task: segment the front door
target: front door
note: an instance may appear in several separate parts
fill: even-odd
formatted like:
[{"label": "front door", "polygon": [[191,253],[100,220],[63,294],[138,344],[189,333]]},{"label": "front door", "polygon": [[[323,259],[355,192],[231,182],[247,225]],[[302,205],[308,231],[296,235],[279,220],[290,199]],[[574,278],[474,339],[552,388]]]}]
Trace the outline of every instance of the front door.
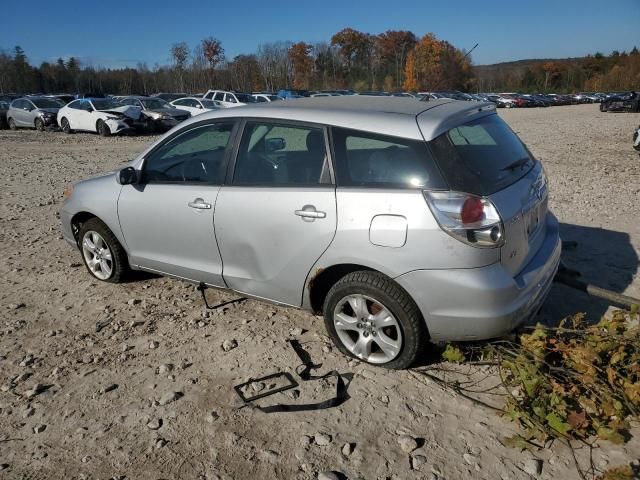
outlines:
[{"label": "front door", "polygon": [[306,278],[313,265],[332,241],[336,228],[336,202],[327,153],[325,132],[323,128],[292,123],[275,123],[260,121],[246,121],[230,183],[222,187],[216,204],[215,217],[216,234],[224,266],[223,274],[226,285],[239,292],[289,305],[300,306]]},{"label": "front door", "polygon": [[151,270],[217,286],[225,286],[222,277],[222,263],[215,237],[214,214],[217,199],[226,170],[226,164],[231,142],[234,121],[223,121],[193,127],[172,137],[151,152],[144,160],[140,184],[123,186],[118,202],[118,214],[131,261],[135,265]]}]

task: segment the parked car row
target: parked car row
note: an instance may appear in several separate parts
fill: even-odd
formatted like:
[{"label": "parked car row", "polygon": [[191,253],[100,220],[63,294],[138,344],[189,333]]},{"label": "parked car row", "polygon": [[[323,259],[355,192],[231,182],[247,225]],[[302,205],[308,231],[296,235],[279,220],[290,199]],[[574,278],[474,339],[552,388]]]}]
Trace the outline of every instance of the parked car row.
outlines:
[{"label": "parked car row", "polygon": [[426,101],[442,99],[452,99],[462,101],[491,102],[498,108],[546,107],[552,106],[600,102],[600,111],[640,111],[640,96],[634,92],[591,93],[587,92],[568,95],[559,94],[485,93],[467,93],[455,90],[424,92],[394,92],[339,90],[312,91],[291,89],[283,89],[276,92],[255,92],[251,93],[223,90],[208,90],[205,94],[161,93],[153,95],[108,96],[100,93],[93,93],[15,96],[11,94],[0,96],[0,128],[33,128],[40,130],[59,127],[65,133],[80,131],[94,132],[104,136],[126,132],[165,132],[192,116],[221,108],[232,108],[255,104],[309,97],[328,97],[350,95],[377,97],[401,97]]},{"label": "parked car row", "polygon": [[634,91],[629,92],[618,92],[610,94],[600,103],[600,111],[605,112],[611,111],[615,112],[619,111],[636,112],[640,112],[640,94]]}]

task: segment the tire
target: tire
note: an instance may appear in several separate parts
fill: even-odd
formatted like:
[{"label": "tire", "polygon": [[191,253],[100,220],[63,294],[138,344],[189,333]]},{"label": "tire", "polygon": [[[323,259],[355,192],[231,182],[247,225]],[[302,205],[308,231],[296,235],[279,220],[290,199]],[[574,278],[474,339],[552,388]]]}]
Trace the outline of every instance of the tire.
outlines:
[{"label": "tire", "polygon": [[37,118],[34,123],[35,129],[42,132],[45,130],[45,126],[43,121],[39,118]]},{"label": "tire", "polygon": [[8,125],[11,130],[17,130],[17,127],[13,118],[9,118],[8,121]]},{"label": "tire", "polygon": [[68,119],[65,117],[64,116],[61,120],[60,125],[61,129],[65,134],[69,134],[73,133],[73,131],[70,127],[70,125]]},{"label": "tire", "polygon": [[123,248],[115,236],[103,222],[97,218],[93,218],[83,223],[80,229],[79,236],[79,246],[83,262],[91,275],[98,280],[113,283],[121,283],[124,279],[129,270],[127,255]]},{"label": "tire", "polygon": [[600,103],[599,108],[601,112],[606,112],[607,110],[607,108],[605,104],[604,103]]},{"label": "tire", "polygon": [[111,134],[110,128],[108,126],[104,121],[100,119],[97,123],[96,125],[97,133],[100,135],[104,137],[109,137]]},{"label": "tire", "polygon": [[329,290],[323,306],[325,327],[336,346],[343,354],[372,364],[391,369],[403,369],[409,367],[423,351],[428,341],[428,332],[420,311],[411,297],[395,282],[381,273],[370,271],[357,271],[346,275]]}]

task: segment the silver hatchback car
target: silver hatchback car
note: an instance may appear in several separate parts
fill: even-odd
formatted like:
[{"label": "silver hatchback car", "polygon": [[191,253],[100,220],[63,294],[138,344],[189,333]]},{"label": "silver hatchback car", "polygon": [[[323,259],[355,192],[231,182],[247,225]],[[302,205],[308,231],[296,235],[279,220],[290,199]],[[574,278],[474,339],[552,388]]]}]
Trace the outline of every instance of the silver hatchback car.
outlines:
[{"label": "silver hatchback car", "polygon": [[91,275],[109,283],[121,281],[129,269],[150,271],[325,315],[326,330],[343,353],[390,369],[410,366],[430,340],[479,340],[503,335],[537,313],[546,297],[559,264],[561,248],[557,219],[548,211],[546,178],[542,167],[510,128],[497,115],[493,104],[461,102],[447,99],[425,102],[400,98],[324,97],[227,109],[202,114],[173,129],[121,170],[77,183],[67,195],[61,213],[64,238],[79,250]]},{"label": "silver hatchback car", "polygon": [[57,126],[57,116],[58,110],[64,106],[63,102],[55,98],[40,96],[18,98],[12,102],[7,113],[7,118],[8,126],[13,130],[20,128],[34,128],[40,131],[44,131],[48,127],[53,127]]}]

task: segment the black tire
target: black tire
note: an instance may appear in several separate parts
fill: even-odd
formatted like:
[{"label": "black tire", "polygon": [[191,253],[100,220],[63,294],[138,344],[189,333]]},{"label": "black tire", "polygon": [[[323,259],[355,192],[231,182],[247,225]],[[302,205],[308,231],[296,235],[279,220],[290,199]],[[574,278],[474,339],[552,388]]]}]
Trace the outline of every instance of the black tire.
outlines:
[{"label": "black tire", "polygon": [[[118,240],[108,227],[99,219],[94,217],[82,224],[79,233],[79,247],[81,254],[82,260],[92,277],[98,280],[113,283],[121,283],[129,272],[129,267],[127,254]],[[99,278],[90,268],[84,255],[82,242],[85,236],[89,232],[97,232],[102,238],[107,245],[111,253],[112,259],[112,270],[109,278]]]},{"label": "black tire", "polygon": [[8,121],[8,125],[11,130],[17,130],[17,127],[13,118],[9,118]]},{"label": "black tire", "polygon": [[65,134],[69,134],[73,133],[73,131],[70,127],[70,125],[68,119],[65,117],[64,116],[61,120],[60,125],[61,129]]},{"label": "black tire", "polygon": [[37,118],[34,123],[35,129],[42,132],[45,130],[45,126],[43,120],[39,118]]},{"label": "black tire", "polygon": [[346,296],[358,294],[373,298],[391,312],[399,324],[402,335],[402,342],[399,354],[392,360],[386,363],[375,363],[375,365],[391,369],[405,369],[414,363],[417,358],[424,350],[428,342],[428,332],[423,318],[416,304],[406,291],[391,279],[378,272],[370,271],[357,271],[346,275],[341,279],[330,289],[324,302],[323,309],[326,330],[339,350],[344,354],[353,358],[358,358],[343,343],[338,335],[334,324],[333,313],[337,306]]},{"label": "black tire", "polygon": [[607,107],[606,106],[602,101],[599,106],[600,111],[602,112],[606,112],[607,111]]},{"label": "black tire", "polygon": [[101,136],[105,137],[109,137],[111,134],[110,128],[108,127],[104,121],[100,119],[98,121],[96,125],[97,133]]}]

